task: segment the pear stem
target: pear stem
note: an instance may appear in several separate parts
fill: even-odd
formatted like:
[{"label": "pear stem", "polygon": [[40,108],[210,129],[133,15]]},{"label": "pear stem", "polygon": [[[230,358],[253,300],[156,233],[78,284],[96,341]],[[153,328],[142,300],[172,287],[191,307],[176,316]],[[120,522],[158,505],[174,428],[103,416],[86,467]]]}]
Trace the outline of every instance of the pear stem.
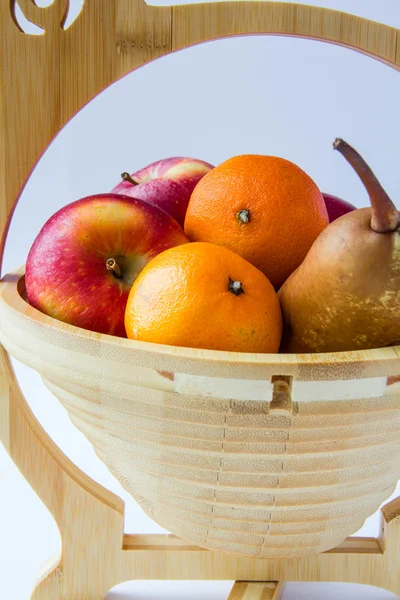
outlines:
[{"label": "pear stem", "polygon": [[125,181],[130,183],[135,186],[140,184],[139,183],[139,182],[135,180],[130,176],[128,172],[124,172],[121,174],[121,178]]},{"label": "pear stem", "polygon": [[340,138],[336,138],[333,144],[333,148],[339,151],[353,168],[361,180],[369,196],[372,209],[371,228],[378,233],[385,233],[395,231],[398,227],[400,223],[400,214],[372,171],[369,166],[353,147]]},{"label": "pear stem", "polygon": [[119,279],[122,277],[122,272],[121,268],[118,264],[114,258],[108,258],[106,261],[106,269],[112,271],[114,276]]}]

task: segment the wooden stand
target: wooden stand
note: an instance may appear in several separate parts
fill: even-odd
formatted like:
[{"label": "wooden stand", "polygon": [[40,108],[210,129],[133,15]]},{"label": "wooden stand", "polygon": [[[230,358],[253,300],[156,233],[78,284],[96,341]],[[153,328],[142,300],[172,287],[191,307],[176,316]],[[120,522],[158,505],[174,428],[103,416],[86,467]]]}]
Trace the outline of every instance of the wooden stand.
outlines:
[{"label": "wooden stand", "polygon": [[[381,516],[381,532],[378,538],[348,538],[343,544],[331,551],[301,559],[283,560],[270,560],[254,559],[214,552],[187,545],[174,535],[128,535],[123,533],[124,509],[122,500],[93,481],[68,460],[46,434],[29,409],[16,384],[9,385],[12,375],[8,357],[2,350],[1,388],[2,440],[20,470],[55,518],[62,538],[62,556],[56,556],[43,572],[33,596],[33,600],[102,600],[110,588],[121,582],[134,579],[215,580],[237,580],[230,595],[230,600],[279,600],[284,585],[270,582],[299,581],[330,581],[360,583],[381,587],[400,595],[400,568],[399,553],[400,531],[400,498],[384,506]],[[4,417],[9,414],[9,435],[5,436]]]},{"label": "wooden stand", "polygon": [[[0,214],[2,236],[1,255],[13,209],[29,174],[41,154],[60,129],[83,105],[115,80],[152,59],[199,42],[236,35],[264,33],[309,37],[353,48],[398,69],[400,65],[400,32],[393,28],[334,11],[291,4],[242,2],[206,4],[172,7],[149,7],[141,0],[86,0],[82,12],[69,29],[62,29],[68,7],[68,0],[56,0],[49,8],[38,8],[32,0],[18,0],[26,18],[46,30],[43,36],[26,35],[18,26],[12,2],[2,2],[0,8]],[[189,546],[173,535],[127,535],[123,533],[123,501],[92,481],[64,456],[35,419],[19,389],[6,350],[0,348],[0,439],[24,476],[55,518],[62,537],[62,556],[57,556],[42,575],[33,595],[34,600],[101,600],[111,587],[128,579],[224,579],[237,581],[230,595],[231,600],[279,599],[283,584],[265,582],[304,581],[335,581],[361,583],[383,587],[400,596],[400,498],[385,506],[381,516],[381,532],[378,538],[350,538],[335,550],[306,558],[287,560],[265,560],[240,557]]]}]

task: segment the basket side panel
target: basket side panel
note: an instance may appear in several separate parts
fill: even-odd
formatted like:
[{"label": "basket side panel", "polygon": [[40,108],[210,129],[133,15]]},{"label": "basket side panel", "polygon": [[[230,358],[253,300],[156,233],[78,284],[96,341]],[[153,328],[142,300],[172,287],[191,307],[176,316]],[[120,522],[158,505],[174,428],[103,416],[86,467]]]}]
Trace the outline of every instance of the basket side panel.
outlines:
[{"label": "basket side panel", "polygon": [[[97,453],[119,480],[154,520],[189,542],[206,548],[254,557],[271,558],[299,557],[331,549],[357,530],[362,524],[394,490],[400,474],[400,417],[398,413],[398,395],[393,392],[393,386],[380,387],[381,395],[373,398],[360,397],[364,389],[360,386],[359,397],[346,400],[304,400],[298,403],[298,410],[277,415],[271,408],[271,401],[249,402],[204,397],[170,391],[170,380],[165,382],[166,389],[160,390],[108,380],[88,379],[83,385],[77,381],[52,379],[44,382],[66,407],[73,422],[92,442]],[[265,440],[260,443],[260,431]],[[240,442],[234,441],[239,432]]]}]

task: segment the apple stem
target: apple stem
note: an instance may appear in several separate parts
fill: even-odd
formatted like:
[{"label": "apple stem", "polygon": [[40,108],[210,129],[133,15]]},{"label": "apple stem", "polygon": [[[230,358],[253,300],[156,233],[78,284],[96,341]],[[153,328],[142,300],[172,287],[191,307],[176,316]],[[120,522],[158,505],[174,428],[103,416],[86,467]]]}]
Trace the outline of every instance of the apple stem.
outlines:
[{"label": "apple stem", "polygon": [[400,214],[391,200],[368,165],[355,149],[340,138],[336,138],[333,144],[333,148],[339,151],[353,168],[361,180],[368,193],[372,209],[371,228],[378,233],[385,233],[395,231],[398,227],[400,223]]},{"label": "apple stem", "polygon": [[244,294],[244,290],[240,281],[236,281],[232,280],[229,276],[229,283],[228,290],[232,293],[237,296],[241,294]]},{"label": "apple stem", "polygon": [[140,184],[139,183],[139,182],[131,177],[129,173],[128,172],[124,172],[121,174],[121,178],[125,181],[130,183],[135,186]]},{"label": "apple stem", "polygon": [[114,276],[118,278],[122,278],[122,271],[120,267],[114,258],[108,258],[106,262],[106,269],[112,271]]}]

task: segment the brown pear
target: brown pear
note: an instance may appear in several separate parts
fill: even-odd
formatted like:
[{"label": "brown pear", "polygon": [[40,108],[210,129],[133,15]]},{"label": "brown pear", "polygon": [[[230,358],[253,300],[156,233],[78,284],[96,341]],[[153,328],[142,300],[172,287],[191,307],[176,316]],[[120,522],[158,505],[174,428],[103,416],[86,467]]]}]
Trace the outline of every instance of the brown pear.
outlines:
[{"label": "brown pear", "polygon": [[370,198],[371,207],[354,210],[334,221],[319,235],[302,263],[285,282],[279,291],[284,323],[281,351],[297,353],[350,351],[377,348],[400,344],[400,214],[366,163],[354,149],[340,138],[334,141],[334,148],[342,154],[354,169],[362,181]]}]

